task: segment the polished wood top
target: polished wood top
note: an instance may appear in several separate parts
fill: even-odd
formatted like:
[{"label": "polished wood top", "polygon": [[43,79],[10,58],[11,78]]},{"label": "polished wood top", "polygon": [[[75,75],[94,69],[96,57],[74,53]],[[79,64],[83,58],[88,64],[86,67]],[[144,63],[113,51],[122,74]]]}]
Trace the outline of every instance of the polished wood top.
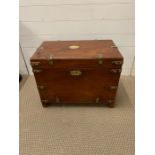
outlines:
[{"label": "polished wood top", "polygon": [[47,41],[43,42],[31,58],[31,60],[48,59],[51,55],[52,59],[97,59],[100,57],[102,57],[104,59],[123,59],[123,58],[118,49],[112,40],[81,40],[79,41]]}]

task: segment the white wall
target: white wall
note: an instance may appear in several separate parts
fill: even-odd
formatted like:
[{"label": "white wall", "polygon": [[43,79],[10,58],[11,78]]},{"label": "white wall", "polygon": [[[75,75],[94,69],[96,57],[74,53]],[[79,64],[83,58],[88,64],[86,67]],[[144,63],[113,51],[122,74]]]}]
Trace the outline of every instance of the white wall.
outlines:
[{"label": "white wall", "polygon": [[20,0],[20,41],[24,55],[26,59],[27,65],[31,74],[31,68],[29,64],[29,59],[31,55],[35,52],[36,48],[40,45],[42,41],[49,40],[69,40],[102,39],[113,39],[118,46],[125,59],[125,62],[123,66],[123,75],[130,75],[133,69],[134,55],[134,0]]},{"label": "white wall", "polygon": [[22,53],[21,49],[19,47],[19,73],[23,75],[28,75],[28,72],[26,67],[25,64]]}]

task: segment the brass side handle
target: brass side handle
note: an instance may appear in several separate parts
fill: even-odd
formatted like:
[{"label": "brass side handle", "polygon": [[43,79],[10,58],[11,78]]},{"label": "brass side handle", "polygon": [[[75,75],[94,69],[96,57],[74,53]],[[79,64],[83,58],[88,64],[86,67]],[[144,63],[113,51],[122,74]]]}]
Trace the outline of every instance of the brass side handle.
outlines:
[{"label": "brass side handle", "polygon": [[48,103],[50,101],[46,100],[40,100],[44,103]]},{"label": "brass side handle", "polygon": [[36,69],[32,71],[34,72],[32,73],[39,73],[43,70]]},{"label": "brass side handle", "polygon": [[114,73],[121,73],[122,69],[111,69],[111,72]]},{"label": "brass side handle", "polygon": [[123,64],[123,61],[112,61],[112,64],[119,65]]},{"label": "brass side handle", "polygon": [[31,62],[32,67],[33,66],[37,66],[40,65],[40,62]]},{"label": "brass side handle", "polygon": [[72,70],[71,72],[70,70],[70,75],[73,76],[78,76],[82,75],[82,71],[78,70]]},{"label": "brass side handle", "polygon": [[42,85],[40,85],[39,84],[38,89],[42,90],[46,88]]},{"label": "brass side handle", "polygon": [[117,88],[117,86],[114,86],[113,85],[109,86],[109,89],[112,90],[116,90]]}]

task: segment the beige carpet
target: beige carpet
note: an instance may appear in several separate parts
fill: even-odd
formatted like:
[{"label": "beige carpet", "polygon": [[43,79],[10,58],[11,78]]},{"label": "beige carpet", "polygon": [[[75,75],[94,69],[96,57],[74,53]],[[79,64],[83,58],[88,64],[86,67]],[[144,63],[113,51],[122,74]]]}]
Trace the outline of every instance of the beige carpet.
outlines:
[{"label": "beige carpet", "polygon": [[33,76],[30,76],[20,91],[20,155],[87,155],[134,155],[134,78],[128,77],[121,77],[118,93],[117,92],[116,106],[115,108],[88,106],[83,107],[77,106],[54,106],[47,108],[42,108],[40,101]]}]

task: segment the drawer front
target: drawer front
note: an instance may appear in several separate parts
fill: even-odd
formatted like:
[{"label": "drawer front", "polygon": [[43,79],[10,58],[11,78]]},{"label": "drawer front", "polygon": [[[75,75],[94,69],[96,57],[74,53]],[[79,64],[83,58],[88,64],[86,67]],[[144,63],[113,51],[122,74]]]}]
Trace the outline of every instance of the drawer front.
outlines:
[{"label": "drawer front", "polygon": [[34,68],[79,68],[77,67],[86,68],[101,68],[99,67],[104,68],[102,67],[109,68],[121,68],[122,64],[123,64],[123,60],[119,59],[102,59],[104,60],[100,59],[86,59],[88,60],[82,59],[84,60],[45,60],[31,61],[31,66]]},{"label": "drawer front", "polygon": [[39,91],[41,98],[52,98],[50,97],[55,98],[59,97],[62,98],[66,98],[66,97],[70,99],[71,98],[79,98],[81,100],[83,98],[93,99],[94,97],[94,99],[98,97],[107,98],[114,98],[116,94],[117,88],[117,86],[115,86],[115,89],[110,89],[107,85],[107,88],[103,87],[102,86],[95,89],[89,89],[89,88],[85,86],[86,87],[81,86],[83,87],[79,89],[77,87],[73,87],[72,85],[72,90],[70,89],[65,89],[65,86],[60,88],[56,88],[51,86],[45,86],[44,89],[37,88],[39,89]]},{"label": "drawer front", "polygon": [[41,93],[40,94],[41,100],[43,101],[45,100],[46,102],[57,103],[98,103],[107,102],[111,101],[110,102],[115,100],[116,93],[114,94],[105,94],[103,90],[102,94],[95,94],[97,93],[93,94],[86,94],[82,92],[80,93],[82,94],[68,93],[53,93],[49,92],[49,94]]},{"label": "drawer front", "polygon": [[34,74],[36,75],[35,76],[38,87],[39,92],[42,100],[48,100],[52,102],[56,102],[69,103],[73,102],[75,103],[79,103],[86,102],[84,103],[95,102],[100,102],[105,99],[109,100],[113,100],[115,97],[119,80],[120,73],[109,73],[108,70],[104,70],[98,69],[99,70],[87,69],[76,69],[68,70],[70,69],[64,70],[48,69],[44,69],[39,72]]},{"label": "drawer front", "polygon": [[55,85],[39,84],[37,86],[39,91],[42,93],[46,94],[54,92],[54,93],[58,93],[62,92],[63,93],[67,91],[68,93],[68,91],[72,93],[77,94],[77,93],[80,94],[81,92],[85,92],[85,94],[89,94],[89,92],[93,92],[91,93],[95,94],[99,92],[106,94],[113,93],[117,91],[118,86],[117,82],[109,82],[109,83],[105,81],[104,83],[103,81],[103,83],[99,85],[96,82],[96,86],[94,83],[90,84],[86,84],[84,86],[84,84],[82,85],[78,83],[77,84],[71,83],[67,86],[63,84],[64,85],[59,84]]},{"label": "drawer front", "polygon": [[94,103],[92,104],[96,103],[98,104],[99,103],[107,103],[109,104],[114,103],[115,99],[115,96],[110,98],[106,97],[92,97],[92,96],[88,98],[89,97],[84,96],[80,97],[74,96],[73,97],[69,96],[59,96],[61,97],[58,97],[54,98],[56,97],[45,98],[41,98],[42,103],[55,103],[53,104],[57,103],[55,104],[61,103],[59,104],[66,103],[73,104],[77,103],[75,104],[84,103],[91,103],[89,104]]},{"label": "drawer front", "polygon": [[97,97],[98,98],[103,101],[103,100],[108,99],[106,100],[111,100],[115,98],[117,90],[117,86],[118,87],[116,82],[114,82],[110,84],[105,83],[107,84],[102,83],[104,84],[97,86],[93,85],[95,84],[89,85],[85,84],[79,85],[81,84],[76,84],[76,85],[71,83],[69,86],[63,85],[53,85],[55,86],[49,85],[38,85],[38,88],[41,99],[46,99],[54,101],[52,102],[57,102],[57,98],[60,100],[58,101],[63,103],[72,102],[89,102],[96,102]]},{"label": "drawer front", "polygon": [[78,87],[80,84],[80,87],[88,85],[86,86],[88,86],[92,88],[96,88],[96,86],[99,86],[103,84],[104,83],[108,83],[115,82],[117,85],[120,75],[121,69],[82,69],[78,68],[78,69],[73,68],[75,69],[64,69],[66,70],[60,69],[37,69],[33,70],[36,80],[39,85],[45,84],[54,86],[55,87],[63,87],[65,84],[65,88],[70,87],[70,85]]}]

